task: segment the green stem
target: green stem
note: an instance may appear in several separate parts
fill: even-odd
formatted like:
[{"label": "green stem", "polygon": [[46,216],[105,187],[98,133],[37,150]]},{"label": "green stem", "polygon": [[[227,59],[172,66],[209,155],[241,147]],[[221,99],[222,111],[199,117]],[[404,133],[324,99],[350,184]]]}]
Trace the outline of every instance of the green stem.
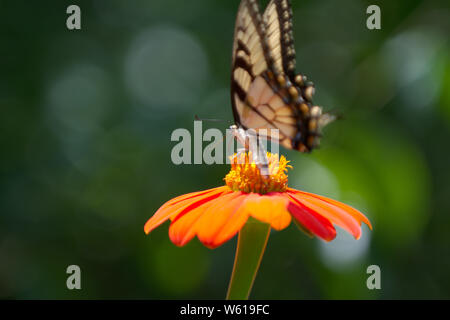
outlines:
[{"label": "green stem", "polygon": [[235,259],[233,270],[230,281],[227,296],[227,300],[247,300],[250,292],[264,253],[270,232],[270,224],[262,223],[254,219],[249,219],[239,233]]}]

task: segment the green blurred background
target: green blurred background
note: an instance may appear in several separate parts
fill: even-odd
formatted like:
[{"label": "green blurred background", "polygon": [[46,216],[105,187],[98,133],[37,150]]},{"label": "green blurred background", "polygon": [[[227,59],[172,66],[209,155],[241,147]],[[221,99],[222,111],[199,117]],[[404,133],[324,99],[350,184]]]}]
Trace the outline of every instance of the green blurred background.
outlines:
[{"label": "green blurred background", "polygon": [[[218,186],[229,169],[227,165],[173,165],[170,158],[172,130],[179,128],[193,129],[194,115],[225,120],[219,123],[204,123],[204,128],[215,126],[223,130],[233,123],[229,95],[231,45],[238,0],[32,1],[0,1],[0,142],[0,297],[24,299],[183,298],[224,299],[233,263],[236,238],[215,250],[204,248],[196,239],[183,248],[175,247],[168,238],[168,222],[146,237],[142,227],[162,203],[177,195]],[[290,186],[332,197],[350,204],[365,212],[375,226],[373,232],[364,227],[362,239],[356,241],[339,229],[337,240],[327,244],[300,233],[293,224],[283,232],[273,232],[250,298],[257,299],[357,299],[450,298],[450,145],[450,56],[449,45],[450,15],[448,1],[371,1],[293,0],[295,37],[298,59],[297,68],[316,84],[315,103],[343,114],[344,118],[326,128],[321,148],[308,155],[282,150],[294,166],[289,177]],[[71,3],[81,6],[82,30],[69,32],[66,27],[66,9]],[[66,287],[66,268],[73,263],[82,269],[82,290],[69,291]],[[382,30],[366,29],[366,8],[371,4],[381,5]],[[381,266],[381,290],[366,289],[367,267],[372,264]]]}]

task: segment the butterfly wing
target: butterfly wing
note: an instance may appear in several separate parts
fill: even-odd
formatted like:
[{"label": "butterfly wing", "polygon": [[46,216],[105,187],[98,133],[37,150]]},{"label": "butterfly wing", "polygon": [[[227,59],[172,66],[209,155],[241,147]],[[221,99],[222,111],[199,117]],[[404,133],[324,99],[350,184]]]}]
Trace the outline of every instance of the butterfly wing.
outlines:
[{"label": "butterfly wing", "polygon": [[294,84],[295,78],[296,57],[294,43],[292,17],[293,16],[290,0],[271,0],[267,6],[263,18],[267,27],[267,38],[276,65],[278,69],[283,71]]},{"label": "butterfly wing", "polygon": [[321,111],[317,106],[313,116],[310,100],[313,87],[296,86],[295,65],[295,54],[292,30],[292,12],[289,0],[271,0],[262,17],[257,0],[242,0],[239,9],[236,21],[233,49],[231,84],[231,93],[233,112],[236,124],[246,129],[253,129],[264,138],[274,140],[287,148],[302,151],[308,151],[313,148],[318,116]]},{"label": "butterfly wing", "polygon": [[[233,54],[231,90],[233,110],[236,123],[246,129],[250,128],[255,130],[264,129],[269,130],[264,134],[266,138],[278,140],[290,149],[289,139],[295,134],[296,127],[291,108],[284,103],[282,99],[267,82],[268,78],[274,78],[276,74],[282,74],[282,66],[276,64],[272,55],[272,50],[268,42],[267,33],[267,26],[260,13],[258,4],[256,0],[242,0],[237,15],[233,48]],[[270,129],[280,129],[279,135],[273,134]]]}]

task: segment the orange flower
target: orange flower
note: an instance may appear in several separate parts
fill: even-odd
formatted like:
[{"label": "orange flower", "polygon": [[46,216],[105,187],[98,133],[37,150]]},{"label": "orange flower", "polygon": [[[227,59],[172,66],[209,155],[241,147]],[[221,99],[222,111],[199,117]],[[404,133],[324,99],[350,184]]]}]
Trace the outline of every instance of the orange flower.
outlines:
[{"label": "orange flower", "polygon": [[250,217],[269,224],[274,230],[281,230],[288,227],[293,217],[306,232],[319,237],[327,241],[333,240],[337,234],[333,225],[337,225],[350,233],[357,239],[361,236],[361,222],[365,223],[372,228],[368,219],[356,209],[337,201],[321,196],[297,190],[287,187],[287,169],[291,168],[284,156],[268,153],[270,177],[263,177],[255,163],[251,161],[251,154],[245,154],[235,155],[232,159],[231,169],[225,178],[226,185],[208,190],[191,193],[177,197],[165,203],[145,224],[144,229],[146,235],[167,220],[171,220],[169,235],[172,242],[178,246],[183,246],[195,236],[207,247],[214,248],[219,246],[234,236],[244,225]]}]

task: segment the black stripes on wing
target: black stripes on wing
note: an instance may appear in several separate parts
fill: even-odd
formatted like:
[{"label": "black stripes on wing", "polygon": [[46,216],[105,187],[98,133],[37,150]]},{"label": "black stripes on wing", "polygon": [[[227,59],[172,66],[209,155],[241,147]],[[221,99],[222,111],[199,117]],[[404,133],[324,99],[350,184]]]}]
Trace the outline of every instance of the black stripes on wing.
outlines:
[{"label": "black stripes on wing", "polygon": [[255,0],[242,0],[237,14],[234,36],[232,63],[231,86],[231,93],[234,117],[236,123],[240,124],[240,117],[236,108],[235,93],[243,103],[246,101],[247,93],[252,82],[257,76],[269,68],[269,62],[274,60],[271,57],[269,46],[265,40],[266,28],[259,10],[258,2]]},{"label": "black stripes on wing", "polygon": [[272,51],[272,54],[277,64],[279,64],[278,68],[284,72],[290,79],[293,83],[295,76],[296,58],[294,42],[292,18],[293,14],[290,0],[271,0],[264,13],[264,19],[267,26],[267,38]]}]

